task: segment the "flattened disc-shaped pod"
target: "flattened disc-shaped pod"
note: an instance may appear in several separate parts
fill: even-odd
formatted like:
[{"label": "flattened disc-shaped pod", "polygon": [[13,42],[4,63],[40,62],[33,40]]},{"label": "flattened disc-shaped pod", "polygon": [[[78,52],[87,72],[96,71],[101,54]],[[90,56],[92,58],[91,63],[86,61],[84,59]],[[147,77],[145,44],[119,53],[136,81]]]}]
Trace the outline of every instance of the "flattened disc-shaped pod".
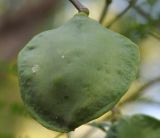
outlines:
[{"label": "flattened disc-shaped pod", "polygon": [[67,23],[59,28],[41,33],[32,39],[20,52],[18,58],[18,67],[21,90],[21,94],[24,102],[35,119],[49,129],[64,132],[72,131],[77,127],[94,119],[99,117],[111,109],[120,99],[128,89],[130,84],[135,78],[139,61],[139,49],[135,44],[126,38],[103,27],[95,21],[82,14],[77,14]]},{"label": "flattened disc-shaped pod", "polygon": [[158,120],[154,118],[144,115],[136,115],[129,117],[125,117],[121,119],[117,122],[112,125],[107,134],[109,135],[105,138],[160,138],[160,120]]}]

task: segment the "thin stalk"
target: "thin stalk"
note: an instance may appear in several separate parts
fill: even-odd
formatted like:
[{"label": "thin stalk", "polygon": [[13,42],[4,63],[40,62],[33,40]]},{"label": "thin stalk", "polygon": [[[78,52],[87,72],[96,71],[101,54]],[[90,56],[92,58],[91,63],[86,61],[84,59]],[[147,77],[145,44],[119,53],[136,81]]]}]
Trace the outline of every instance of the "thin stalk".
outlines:
[{"label": "thin stalk", "polygon": [[149,32],[149,36],[150,35],[155,38],[159,40],[160,40],[160,35],[157,34],[153,32]]},{"label": "thin stalk", "polygon": [[87,14],[88,16],[89,14],[89,9],[87,8],[83,5],[77,0],[69,0],[76,8],[78,11],[79,12],[83,12]]},{"label": "thin stalk", "polygon": [[125,99],[119,103],[119,106],[123,106],[125,104],[135,100],[141,95],[142,95],[142,94],[146,89],[155,84],[160,82],[160,76],[156,78],[152,80],[151,80],[143,85],[134,92],[131,96],[126,99]]},{"label": "thin stalk", "polygon": [[112,0],[105,0],[105,4],[102,12],[100,16],[99,22],[102,23],[103,23],[104,20],[106,15],[107,15],[108,10],[109,6],[112,2]]},{"label": "thin stalk", "polygon": [[133,4],[133,9],[144,18],[149,21],[153,20],[150,14],[148,13],[142,9],[141,8],[141,7],[134,5]]},{"label": "thin stalk", "polygon": [[109,28],[117,21],[126,13],[127,13],[129,9],[133,7],[133,4],[134,6],[137,0],[130,0],[129,3],[129,5],[119,14],[107,25],[105,26],[108,28]]}]

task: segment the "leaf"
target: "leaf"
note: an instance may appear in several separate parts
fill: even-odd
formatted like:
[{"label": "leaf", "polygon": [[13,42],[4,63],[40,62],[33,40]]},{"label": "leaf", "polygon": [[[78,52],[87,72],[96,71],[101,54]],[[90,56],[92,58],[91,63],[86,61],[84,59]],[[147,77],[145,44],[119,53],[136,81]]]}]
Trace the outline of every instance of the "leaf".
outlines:
[{"label": "leaf", "polygon": [[106,138],[160,138],[160,121],[154,118],[144,115],[135,115],[131,117],[126,117],[121,119],[117,122],[114,123],[111,127],[108,132],[108,134]]}]

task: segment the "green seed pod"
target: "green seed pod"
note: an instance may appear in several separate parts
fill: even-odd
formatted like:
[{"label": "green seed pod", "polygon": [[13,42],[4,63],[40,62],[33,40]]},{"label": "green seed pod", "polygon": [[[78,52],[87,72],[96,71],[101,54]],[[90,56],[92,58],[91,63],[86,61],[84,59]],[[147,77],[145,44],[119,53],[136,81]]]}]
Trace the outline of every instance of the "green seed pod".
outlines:
[{"label": "green seed pod", "polygon": [[103,27],[97,22],[80,13],[76,15],[67,23],[59,28],[47,31],[37,35],[20,51],[18,58],[18,68],[21,91],[22,99],[30,112],[36,120],[49,129],[62,132],[68,132],[73,130],[77,127],[99,117],[108,111],[112,109],[128,89],[131,83],[135,79],[139,62],[139,49],[135,44],[125,37],[109,30]]}]

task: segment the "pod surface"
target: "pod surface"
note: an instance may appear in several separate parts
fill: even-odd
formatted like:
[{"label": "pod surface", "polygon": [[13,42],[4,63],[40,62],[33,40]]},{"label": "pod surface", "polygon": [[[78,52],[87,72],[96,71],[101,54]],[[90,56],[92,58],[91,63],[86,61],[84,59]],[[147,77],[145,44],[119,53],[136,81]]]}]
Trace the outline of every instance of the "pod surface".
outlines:
[{"label": "pod surface", "polygon": [[114,106],[127,91],[132,81],[135,79],[139,62],[139,49],[135,44],[128,39],[103,27],[97,22],[81,14],[76,14],[69,22],[58,28],[41,33],[36,36],[22,49],[18,56],[18,68],[21,91],[22,98],[29,111],[36,120],[49,129],[62,132],[68,132],[73,130],[77,127],[94,119],[99,117],[114,107]]}]

